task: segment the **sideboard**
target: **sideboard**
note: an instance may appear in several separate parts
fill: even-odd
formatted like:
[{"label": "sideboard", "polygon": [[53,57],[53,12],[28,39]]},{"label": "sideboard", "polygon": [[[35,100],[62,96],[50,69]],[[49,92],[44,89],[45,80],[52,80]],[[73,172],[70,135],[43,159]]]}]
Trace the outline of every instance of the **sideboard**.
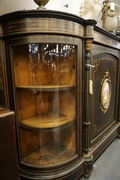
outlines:
[{"label": "sideboard", "polygon": [[[10,109],[15,112],[16,131],[19,159],[19,171],[21,180],[67,180],[71,179],[75,180],[79,180],[82,175],[89,178],[93,170],[93,162],[98,158],[114,139],[119,136],[119,87],[120,41],[118,37],[98,27],[95,20],[86,20],[72,14],[57,11],[45,10],[25,10],[8,13],[0,17],[0,30],[1,38],[4,44],[5,60],[5,66],[7,70],[7,80],[9,103]],[[2,48],[0,54],[3,54]]]}]

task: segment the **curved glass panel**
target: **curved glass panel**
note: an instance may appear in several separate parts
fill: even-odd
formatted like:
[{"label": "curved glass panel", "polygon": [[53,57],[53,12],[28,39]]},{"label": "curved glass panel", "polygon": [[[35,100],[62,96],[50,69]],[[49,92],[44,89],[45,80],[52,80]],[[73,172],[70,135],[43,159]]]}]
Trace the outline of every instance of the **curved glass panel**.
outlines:
[{"label": "curved glass panel", "polygon": [[12,54],[14,65],[14,73],[16,93],[17,111],[19,132],[20,146],[20,153],[22,163],[27,163],[33,166],[52,166],[57,164],[64,163],[72,159],[76,154],[76,88],[76,46],[72,45],[64,44],[49,44],[34,44],[14,46],[12,48]]}]

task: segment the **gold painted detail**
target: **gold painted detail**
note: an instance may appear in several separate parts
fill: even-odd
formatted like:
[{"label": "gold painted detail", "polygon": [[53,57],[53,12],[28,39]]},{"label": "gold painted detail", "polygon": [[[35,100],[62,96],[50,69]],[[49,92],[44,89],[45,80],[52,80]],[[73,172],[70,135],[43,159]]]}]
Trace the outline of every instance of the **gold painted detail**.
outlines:
[{"label": "gold painted detail", "polygon": [[87,163],[88,160],[88,162],[93,160],[93,156],[91,152],[86,153],[88,154],[84,154],[84,159]]},{"label": "gold painted detail", "polygon": [[97,132],[98,128],[96,124],[93,124],[92,129],[92,136],[94,136]]},{"label": "gold painted detail", "polygon": [[26,22],[26,27],[29,28],[46,28],[47,29],[52,27],[53,26],[49,20],[44,20],[46,21],[39,22],[35,22],[31,21],[27,23]]},{"label": "gold painted detail", "polygon": [[101,87],[100,98],[100,108],[103,113],[104,114],[105,114],[109,107],[111,98],[111,93],[112,89],[111,84],[111,79],[109,75],[109,71],[107,70],[105,73],[104,77],[101,83]]},{"label": "gold painted detail", "polygon": [[91,49],[92,44],[92,40],[86,40],[86,51],[90,51]]},{"label": "gold painted detail", "polygon": [[10,34],[16,34],[25,33],[34,32],[38,32],[58,33],[74,35],[82,37],[84,36],[84,27],[81,25],[75,22],[68,21],[61,19],[46,18],[42,19],[38,18],[40,19],[25,19],[15,22],[9,23],[5,25],[4,26],[4,33],[5,35]]},{"label": "gold painted detail", "polygon": [[26,27],[29,28],[33,27],[32,28],[40,27],[41,25],[41,23],[37,22],[28,22],[27,24],[26,22]]},{"label": "gold painted detail", "polygon": [[117,67],[117,62],[113,61],[114,72],[115,71],[116,73]]},{"label": "gold painted detail", "polygon": [[96,31],[94,31],[94,41],[96,41],[100,43],[102,43],[106,45],[106,44],[110,46],[117,47],[119,50],[120,48],[120,44],[117,40],[111,39],[111,38],[104,35]]},{"label": "gold painted detail", "polygon": [[[110,58],[102,58],[94,60],[94,68],[95,66],[94,72],[97,72],[98,68],[99,64],[100,66],[101,61],[105,59],[111,61],[112,61],[113,66],[115,73],[117,69],[117,62]],[[109,49],[109,51],[110,51],[110,50]]]},{"label": "gold painted detail", "polygon": [[84,122],[84,125],[89,126],[90,124],[90,122]]},{"label": "gold painted detail", "polygon": [[50,28],[51,26],[51,25],[50,21],[45,21],[44,26],[46,28]]},{"label": "gold painted detail", "polygon": [[3,32],[12,31],[13,31],[17,29],[17,25],[7,24],[8,25],[4,26],[3,30],[5,31]]},{"label": "gold painted detail", "polygon": [[108,2],[105,0],[103,3],[102,13],[102,17],[104,24],[105,22],[105,21],[107,17],[107,16],[112,17],[112,18],[116,16],[118,12],[118,5],[115,4],[115,9],[113,10],[110,9],[110,2]]}]

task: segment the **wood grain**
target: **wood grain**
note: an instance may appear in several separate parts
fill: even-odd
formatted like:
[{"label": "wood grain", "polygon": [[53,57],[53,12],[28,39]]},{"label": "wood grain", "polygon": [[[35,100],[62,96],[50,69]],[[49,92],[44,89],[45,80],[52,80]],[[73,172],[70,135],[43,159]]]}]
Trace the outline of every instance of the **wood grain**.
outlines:
[{"label": "wood grain", "polygon": [[73,117],[69,117],[61,114],[59,114],[55,112],[52,112],[42,115],[35,116],[31,118],[20,121],[20,126],[23,127],[29,128],[42,129],[48,129],[57,127],[61,127],[65,125],[74,120],[74,118]]},{"label": "wood grain", "polygon": [[49,142],[51,143],[46,143],[44,146],[39,149],[38,149],[30,154],[23,158],[23,161],[29,163],[29,164],[40,165],[46,166],[46,165],[50,166],[51,164],[55,164],[63,162],[66,160],[67,160],[72,157],[77,153],[71,149],[69,149],[65,146],[61,145],[63,144],[57,143],[54,141]]}]

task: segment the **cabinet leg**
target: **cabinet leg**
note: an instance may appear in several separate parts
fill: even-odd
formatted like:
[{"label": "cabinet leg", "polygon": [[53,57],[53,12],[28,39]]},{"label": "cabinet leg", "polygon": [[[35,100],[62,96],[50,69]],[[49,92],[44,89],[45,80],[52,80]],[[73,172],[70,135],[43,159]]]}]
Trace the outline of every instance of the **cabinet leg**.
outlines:
[{"label": "cabinet leg", "polygon": [[84,163],[84,168],[85,170],[84,177],[89,178],[91,176],[93,169],[93,158],[92,154],[88,154],[90,155],[84,155],[85,162]]}]

